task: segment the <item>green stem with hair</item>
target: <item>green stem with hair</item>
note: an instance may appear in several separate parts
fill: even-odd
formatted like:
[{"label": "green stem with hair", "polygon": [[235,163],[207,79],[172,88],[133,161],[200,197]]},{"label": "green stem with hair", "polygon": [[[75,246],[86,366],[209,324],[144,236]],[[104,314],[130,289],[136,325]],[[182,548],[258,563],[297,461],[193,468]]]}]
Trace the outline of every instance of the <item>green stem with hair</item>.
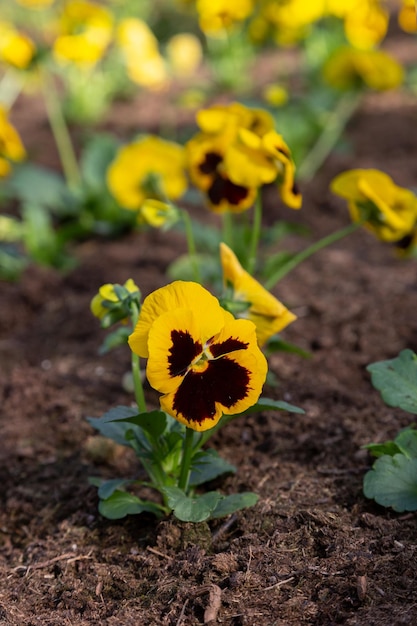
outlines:
[{"label": "green stem with hair", "polygon": [[339,100],[335,108],[328,114],[326,122],[321,133],[314,144],[301,162],[297,169],[297,180],[307,182],[311,180],[320,168],[335,146],[343,132],[347,124],[357,109],[360,103],[362,95],[360,92],[346,92]]},{"label": "green stem with hair", "polygon": [[62,110],[56,90],[52,80],[48,76],[46,72],[41,70],[40,73],[42,92],[49,121],[56,144],[64,174],[66,180],[69,187],[75,188],[79,185],[81,178],[77,160],[67,125]]},{"label": "green stem with hair", "polygon": [[256,264],[257,256],[257,252],[261,233],[262,219],[262,200],[261,189],[259,189],[257,195],[254,207],[253,219],[252,228],[252,234],[249,249],[249,253],[247,259],[247,270],[252,276],[254,272]]},{"label": "green stem with hair", "polygon": [[180,213],[185,227],[185,231],[187,243],[188,253],[191,259],[194,277],[195,281],[201,284],[202,283],[196,248],[192,224],[189,214],[186,210],[181,210]]},{"label": "green stem with hair", "polygon": [[[135,398],[140,414],[146,412],[147,410],[143,387],[140,361],[140,357],[132,351],[131,357],[131,361]],[[139,311],[137,306],[133,301],[131,304],[131,317],[133,330],[137,323],[139,315]]]},{"label": "green stem with hair", "polygon": [[328,235],[314,243],[305,249],[296,254],[287,262],[276,270],[268,279],[264,285],[266,289],[270,290],[283,278],[296,267],[318,251],[340,240],[354,232],[363,225],[363,221],[359,222],[353,223],[346,227]]},{"label": "green stem with hair", "polygon": [[188,484],[189,480],[191,463],[193,455],[193,447],[194,431],[187,426],[183,443],[183,452],[181,465],[180,474],[178,482],[178,487],[185,492],[187,492]]}]

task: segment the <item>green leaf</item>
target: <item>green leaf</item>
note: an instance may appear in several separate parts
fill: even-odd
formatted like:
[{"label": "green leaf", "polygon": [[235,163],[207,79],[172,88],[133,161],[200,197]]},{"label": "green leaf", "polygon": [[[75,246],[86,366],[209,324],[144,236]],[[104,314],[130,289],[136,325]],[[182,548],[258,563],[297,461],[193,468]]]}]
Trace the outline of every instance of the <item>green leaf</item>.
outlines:
[{"label": "green leaf", "polygon": [[106,172],[117,151],[118,143],[115,138],[110,135],[104,134],[95,135],[84,148],[82,155],[80,165],[83,178],[86,184],[93,189],[99,191],[106,186]]},{"label": "green leaf", "polygon": [[301,348],[294,344],[284,341],[278,336],[273,336],[268,342],[266,346],[266,353],[269,355],[276,352],[284,352],[288,353],[295,354],[303,358],[311,358],[311,353]]},{"label": "green leaf", "polygon": [[388,406],[397,407],[414,414],[417,414],[417,356],[412,350],[403,350],[396,358],[371,364],[366,368],[371,374],[373,386],[379,390],[384,401]]},{"label": "green leaf", "polygon": [[149,512],[161,518],[162,510],[158,505],[151,502],[142,500],[136,496],[135,496],[124,491],[115,490],[110,497],[104,500],[100,500],[98,509],[101,515],[109,519],[121,519],[129,515],[139,514],[145,512]]},{"label": "green leaf", "polygon": [[383,443],[373,443],[364,445],[363,448],[368,450],[372,456],[376,457],[376,458],[380,457],[384,455],[393,456],[397,454],[402,452],[394,441],[387,441]]},{"label": "green leaf", "polygon": [[16,168],[7,185],[11,192],[23,203],[28,203],[36,204],[49,209],[55,211],[64,207],[68,199],[69,194],[64,179],[58,174],[41,166],[32,164],[24,164]]},{"label": "green leaf", "polygon": [[129,416],[125,418],[114,418],[118,421],[138,426],[148,433],[155,439],[156,439],[163,434],[166,428],[167,422],[166,414],[163,411],[155,410],[154,411],[146,412],[139,414],[136,413],[134,416]]},{"label": "green leaf", "polygon": [[398,512],[417,510],[417,458],[410,459],[402,454],[397,454],[393,456],[384,455],[376,460],[372,469],[365,474],[363,487],[364,495],[368,498],[373,499],[379,504],[386,507],[391,507]]},{"label": "green leaf", "polygon": [[173,510],[174,514],[179,520],[187,522],[200,522],[209,519],[212,513],[216,508],[218,503],[222,497],[220,493],[216,492],[209,492],[200,496],[188,497],[182,490],[177,487],[164,487],[162,490],[167,499],[169,507]]},{"label": "green leaf", "polygon": [[124,326],[118,328],[107,335],[99,349],[99,354],[103,355],[107,353],[113,349],[122,345],[126,345],[128,336],[132,333],[131,328]]},{"label": "green leaf", "polygon": [[127,486],[134,482],[133,480],[125,479],[111,479],[102,481],[98,488],[98,495],[101,500],[106,500],[112,496],[115,491],[122,491]]},{"label": "green leaf", "polygon": [[217,505],[209,518],[213,519],[224,517],[237,511],[255,505],[259,498],[257,494],[250,492],[246,492],[238,494],[233,494],[222,498]]},{"label": "green leaf", "polygon": [[266,398],[261,397],[256,404],[251,407],[242,413],[243,415],[247,415],[263,411],[270,410],[281,410],[299,414],[305,414],[304,410],[300,408],[290,404],[284,401],[274,400]]},{"label": "green leaf", "polygon": [[417,459],[417,430],[410,428],[406,428],[399,433],[395,439],[395,443],[403,454],[407,457]]},{"label": "green leaf", "polygon": [[236,473],[236,467],[223,459],[219,456],[216,450],[212,449],[208,449],[198,452],[193,458],[189,482],[190,486],[197,486],[214,479],[225,473]]},{"label": "green leaf", "polygon": [[108,411],[101,418],[87,417],[87,420],[91,426],[100,432],[103,436],[113,440],[117,443],[123,445],[130,446],[130,444],[125,437],[127,433],[132,430],[132,426],[124,421],[124,420],[133,416],[137,415],[137,409],[125,406],[118,406]]}]

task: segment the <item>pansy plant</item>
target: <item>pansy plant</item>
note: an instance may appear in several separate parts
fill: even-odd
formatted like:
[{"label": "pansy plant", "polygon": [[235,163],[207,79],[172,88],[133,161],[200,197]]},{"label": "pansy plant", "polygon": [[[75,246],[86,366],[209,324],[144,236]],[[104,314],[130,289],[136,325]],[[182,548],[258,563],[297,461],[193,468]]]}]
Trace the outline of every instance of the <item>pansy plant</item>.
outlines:
[{"label": "pansy plant", "polygon": [[[100,500],[99,509],[103,516],[115,519],[146,511],[161,517],[172,512],[179,520],[196,522],[220,517],[256,503],[258,495],[248,492],[225,496],[215,491],[200,493],[201,485],[223,474],[236,471],[235,467],[221,458],[215,450],[204,446],[210,438],[220,428],[239,415],[259,412],[263,410],[286,410],[302,414],[302,410],[285,402],[260,398],[267,373],[267,361],[258,344],[257,327],[250,318],[240,319],[224,308],[216,297],[197,282],[175,281],[149,294],[141,304],[139,290],[130,278],[124,285],[104,285],[93,299],[91,309],[106,328],[111,321],[125,320],[129,310],[130,330],[118,339],[121,344],[127,336],[132,355],[132,370],[137,407],[119,406],[99,418],[89,418],[90,424],[103,435],[135,450],[148,479],[117,479],[104,481],[98,478],[89,479],[97,487]],[[147,359],[146,376],[150,385],[160,393],[160,408],[149,411],[145,402],[139,358]],[[141,486],[154,489],[158,496],[155,501],[140,498]]]}]

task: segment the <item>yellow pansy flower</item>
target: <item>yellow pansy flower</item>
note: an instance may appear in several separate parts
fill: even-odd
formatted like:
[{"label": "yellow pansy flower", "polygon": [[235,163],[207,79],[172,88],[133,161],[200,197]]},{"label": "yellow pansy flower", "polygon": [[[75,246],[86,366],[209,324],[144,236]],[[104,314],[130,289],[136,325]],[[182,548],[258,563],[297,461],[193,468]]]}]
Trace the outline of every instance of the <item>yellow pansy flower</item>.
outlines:
[{"label": "yellow pansy flower", "polygon": [[201,30],[208,35],[215,35],[222,32],[227,29],[244,20],[252,13],[254,6],[254,0],[196,0],[196,7],[199,17],[199,22]]},{"label": "yellow pansy flower", "polygon": [[340,174],[330,183],[332,192],[348,200],[348,205],[352,220],[357,223],[365,220],[364,226],[382,240],[389,242],[395,242],[409,235],[415,228],[417,221],[417,197],[410,190],[397,186],[387,174],[375,169],[353,169]]},{"label": "yellow pansy flower", "polygon": [[11,170],[9,160],[18,162],[24,159],[26,155],[26,152],[20,138],[18,133],[8,119],[8,115],[6,109],[0,105],[0,178],[8,175]]},{"label": "yellow pansy flower", "polygon": [[259,187],[265,184],[276,182],[283,201],[292,208],[299,208],[301,204],[301,197],[294,183],[294,173],[295,169],[290,150],[281,136],[274,129],[273,117],[267,112],[261,109],[250,109],[238,103],[228,105],[215,105],[198,112],[196,118],[201,131],[186,144],[190,176],[194,184],[207,194],[210,208],[216,212],[232,211],[239,212],[252,206]]},{"label": "yellow pansy flower", "polygon": [[97,63],[103,56],[111,40],[113,24],[113,18],[111,12],[104,7],[84,0],[73,0],[65,5],[59,23],[60,33],[53,44],[53,51],[57,59],[62,62],[70,62],[81,65],[89,65]]},{"label": "yellow pansy flower", "polygon": [[123,147],[118,152],[116,157],[107,170],[107,182],[110,190],[120,205],[128,209],[138,210],[146,198],[153,197],[163,200],[165,197],[172,200],[178,199],[188,187],[184,169],[185,163],[185,152],[183,147],[173,142],[169,142],[154,136],[147,136]]},{"label": "yellow pansy flower", "polygon": [[192,282],[176,281],[151,293],[144,301],[136,328],[129,338],[129,345],[135,354],[148,358],[146,373],[151,386],[163,394],[160,400],[161,408],[180,422],[197,431],[205,431],[215,426],[223,414],[230,415],[240,413],[255,404],[260,395],[267,374],[267,361],[257,345],[255,324],[248,320],[237,320],[220,306],[219,301],[200,285]]},{"label": "yellow pansy flower", "polygon": [[250,208],[253,204],[256,198],[257,191],[256,187],[235,184],[228,176],[223,165],[228,143],[228,135],[208,135],[200,132],[186,144],[187,164],[192,182],[202,191],[206,194],[210,209],[216,213],[223,213],[227,211],[238,213]]},{"label": "yellow pansy flower", "polygon": [[395,88],[402,83],[404,76],[404,71],[401,65],[387,53],[381,50],[360,50],[348,47],[341,47],[331,56],[324,66],[323,71],[324,78],[333,87],[345,90],[359,87],[365,85],[373,89],[382,91]]},{"label": "yellow pansy flower", "polygon": [[32,40],[26,35],[16,30],[13,25],[6,22],[0,21],[0,61],[19,69],[24,69],[28,67],[34,56],[36,49]]},{"label": "yellow pansy flower", "polygon": [[[232,309],[236,309],[236,317],[249,319],[255,324],[258,343],[262,347],[274,334],[278,333],[298,318],[289,310],[242,267],[233,251],[226,244],[220,243],[220,250],[223,278],[226,289],[226,297]],[[238,303],[238,308],[234,307],[234,303]],[[228,292],[231,291],[230,302]]]},{"label": "yellow pansy flower", "polygon": [[[117,287],[121,287],[119,285],[108,283],[101,286],[98,292],[91,301],[90,305],[90,309],[94,316],[101,320],[114,308],[121,304],[120,294],[117,293]],[[123,286],[123,290],[125,290],[126,294],[140,294],[139,287],[134,283],[133,279],[128,279]]]}]

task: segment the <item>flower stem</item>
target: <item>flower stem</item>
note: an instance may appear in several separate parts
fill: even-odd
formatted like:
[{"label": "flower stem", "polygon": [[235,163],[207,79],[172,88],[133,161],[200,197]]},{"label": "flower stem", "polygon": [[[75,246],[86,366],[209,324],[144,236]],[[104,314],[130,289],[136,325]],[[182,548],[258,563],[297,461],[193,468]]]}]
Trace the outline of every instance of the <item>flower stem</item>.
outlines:
[{"label": "flower stem", "polygon": [[187,243],[188,253],[191,259],[194,277],[195,281],[201,284],[202,283],[199,265],[198,261],[194,236],[191,219],[187,211],[185,210],[181,210],[181,216],[184,223]]},{"label": "flower stem", "polygon": [[193,452],[193,445],[194,431],[187,426],[183,443],[183,451],[178,487],[185,492],[187,491],[190,473],[190,469]]},{"label": "flower stem", "polygon": [[279,268],[276,272],[271,275],[265,283],[265,288],[271,290],[280,280],[301,263],[318,251],[330,245],[356,231],[360,227],[362,226],[362,222],[357,222],[351,224],[346,227],[328,235],[296,254],[286,263]]},{"label": "flower stem", "polygon": [[55,140],[64,174],[69,187],[76,187],[80,182],[80,174],[78,164],[71,139],[54,85],[45,72],[41,72],[41,84],[45,105],[51,128]]},{"label": "flower stem", "polygon": [[[132,351],[131,362],[132,371],[134,387],[135,399],[140,413],[146,412],[147,410],[143,387],[140,362],[139,356]],[[131,304],[131,317],[133,330],[137,323],[139,315],[139,311],[137,306],[133,301]]]},{"label": "flower stem", "polygon": [[355,92],[346,92],[339,100],[334,110],[329,113],[322,132],[297,169],[297,180],[307,182],[313,178],[315,174],[320,168],[336,144],[353,114],[358,107],[361,100],[361,93]]},{"label": "flower stem", "polygon": [[250,243],[249,252],[247,260],[247,270],[252,276],[255,269],[257,257],[257,253],[260,236],[261,232],[262,216],[262,201],[261,192],[259,189],[258,191],[254,207],[253,221],[252,228],[252,235]]},{"label": "flower stem", "polygon": [[233,250],[233,239],[234,241],[233,232],[233,217],[231,211],[225,211],[222,215],[222,241],[228,245]]}]

